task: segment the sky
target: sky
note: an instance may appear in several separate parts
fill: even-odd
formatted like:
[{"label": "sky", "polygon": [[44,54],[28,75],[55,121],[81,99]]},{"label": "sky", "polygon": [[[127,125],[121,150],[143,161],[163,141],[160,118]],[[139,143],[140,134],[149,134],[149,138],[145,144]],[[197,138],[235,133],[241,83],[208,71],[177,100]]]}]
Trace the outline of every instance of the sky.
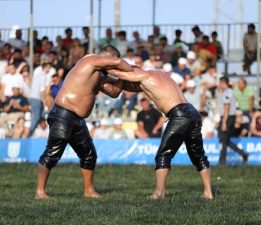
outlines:
[{"label": "sky", "polygon": [[[78,26],[89,25],[90,0],[34,0],[34,26]],[[213,23],[215,20],[215,0],[156,0],[156,24],[190,24]],[[226,23],[231,22],[256,22],[258,18],[258,0],[218,0],[224,14],[229,16],[221,16],[218,22]],[[0,0],[0,28],[11,28],[14,24],[24,28],[29,26],[29,10],[30,0]],[[152,0],[121,0],[121,25],[152,24]],[[101,19],[102,25],[114,25],[114,0],[101,0],[102,6],[102,17]],[[98,24],[98,4],[99,0],[94,0],[94,25]],[[240,17],[236,7],[236,4],[241,1],[242,3],[243,12]]]}]

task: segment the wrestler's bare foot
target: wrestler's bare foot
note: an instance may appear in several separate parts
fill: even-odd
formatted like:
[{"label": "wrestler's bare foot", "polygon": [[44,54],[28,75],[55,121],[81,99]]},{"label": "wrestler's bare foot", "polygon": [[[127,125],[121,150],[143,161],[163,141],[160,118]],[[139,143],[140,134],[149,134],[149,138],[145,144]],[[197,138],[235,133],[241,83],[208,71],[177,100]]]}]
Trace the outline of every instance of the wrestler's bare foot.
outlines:
[{"label": "wrestler's bare foot", "polygon": [[207,200],[213,200],[214,198],[213,194],[211,193],[203,192],[202,196],[201,197]]},{"label": "wrestler's bare foot", "polygon": [[151,195],[150,194],[149,199],[158,200],[159,199],[163,199],[165,197],[165,193],[160,193],[156,191]]},{"label": "wrestler's bare foot", "polygon": [[102,195],[93,190],[89,191],[84,192],[84,197],[93,198],[101,198],[102,196]]},{"label": "wrestler's bare foot", "polygon": [[45,192],[39,191],[37,191],[35,195],[35,199],[38,200],[50,200],[51,199],[50,196],[48,196]]}]

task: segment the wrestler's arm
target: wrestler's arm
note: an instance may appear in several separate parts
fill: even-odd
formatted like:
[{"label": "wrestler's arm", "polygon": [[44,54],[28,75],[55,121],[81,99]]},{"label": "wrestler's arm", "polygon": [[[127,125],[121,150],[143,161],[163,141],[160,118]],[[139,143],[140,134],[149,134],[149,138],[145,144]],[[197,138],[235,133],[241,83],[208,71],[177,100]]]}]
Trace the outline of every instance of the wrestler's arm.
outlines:
[{"label": "wrestler's arm", "polygon": [[123,90],[131,92],[142,92],[142,90],[140,86],[140,82],[132,82],[124,80],[123,83]]},{"label": "wrestler's arm", "polygon": [[149,73],[143,70],[135,68],[134,71],[130,72],[126,72],[115,69],[113,69],[107,70],[108,73],[119,78],[123,80],[134,82],[141,82],[146,79],[149,75]]},{"label": "wrestler's arm", "polygon": [[113,98],[117,98],[121,92],[123,88],[123,80],[117,79],[112,78],[112,77],[107,76],[103,82],[101,83],[100,87],[100,91]]},{"label": "wrestler's arm", "polygon": [[127,62],[119,58],[111,56],[107,56],[93,55],[95,56],[86,57],[86,60],[88,57],[89,62],[93,64],[94,68],[98,70],[105,69],[117,69],[123,71],[129,72],[134,70]]}]

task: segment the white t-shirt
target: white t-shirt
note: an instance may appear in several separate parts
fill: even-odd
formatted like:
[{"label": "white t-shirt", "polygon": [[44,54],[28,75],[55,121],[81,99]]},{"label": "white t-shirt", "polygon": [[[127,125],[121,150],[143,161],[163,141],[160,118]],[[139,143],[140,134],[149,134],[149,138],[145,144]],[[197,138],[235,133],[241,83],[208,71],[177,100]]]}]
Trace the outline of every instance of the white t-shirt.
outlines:
[{"label": "white t-shirt", "polygon": [[26,42],[24,40],[16,39],[17,38],[11,38],[13,39],[9,39],[8,42],[8,43],[14,47],[14,48],[18,48],[21,49],[22,47],[26,46]]},{"label": "white t-shirt", "polygon": [[207,134],[211,132],[214,132],[215,130],[215,125],[213,121],[214,120],[209,119],[211,118],[205,117],[207,118],[203,118],[201,131],[203,140],[205,138],[207,138]]},{"label": "white t-shirt", "polygon": [[12,74],[14,75],[7,73],[9,74],[5,74],[2,76],[2,80],[1,82],[4,86],[4,95],[7,96],[12,96],[13,94],[12,88],[15,86],[22,88],[23,84],[23,78],[21,74]]},{"label": "white t-shirt", "polygon": [[34,73],[32,80],[31,88],[30,92],[29,97],[32,98],[40,100],[42,99],[41,93],[45,90],[46,86],[47,73],[46,75],[44,72]]},{"label": "white t-shirt", "polygon": [[49,133],[49,129],[48,125],[45,129],[43,129],[39,126],[38,126],[35,131],[33,135],[33,138],[48,138]]},{"label": "white t-shirt", "polygon": [[173,79],[178,85],[180,84],[185,81],[184,80],[184,79],[180,74],[172,72],[170,76],[172,80]]},{"label": "white t-shirt", "polygon": [[[50,84],[52,76],[56,73],[56,69],[53,67],[52,66],[49,72],[46,76],[46,84],[44,85],[48,86]],[[43,73],[43,69],[42,66],[39,66],[35,68],[33,75],[35,76],[36,74]]]}]

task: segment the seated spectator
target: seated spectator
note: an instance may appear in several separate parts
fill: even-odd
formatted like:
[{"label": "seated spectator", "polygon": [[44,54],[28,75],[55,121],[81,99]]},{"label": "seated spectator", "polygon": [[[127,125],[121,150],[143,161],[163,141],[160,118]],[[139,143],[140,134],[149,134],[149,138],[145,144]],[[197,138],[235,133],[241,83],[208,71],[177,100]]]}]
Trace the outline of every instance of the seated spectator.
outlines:
[{"label": "seated spectator", "polygon": [[222,45],[222,43],[217,39],[218,35],[217,31],[213,31],[211,35],[212,37],[212,42],[215,46],[217,50],[217,60],[222,59],[223,57],[224,51]]},{"label": "seated spectator", "polygon": [[183,58],[181,57],[185,58],[186,56],[185,52],[183,51],[182,44],[180,43],[176,43],[174,47],[174,51],[172,55],[171,56],[170,63],[171,63],[173,67],[177,66],[179,58]]},{"label": "seated spectator", "polygon": [[145,70],[151,70],[160,69],[162,67],[163,63],[160,59],[156,54],[155,51],[151,51],[149,54],[149,59],[145,61],[144,60],[143,67],[141,67]]},{"label": "seated spectator", "polygon": [[207,66],[212,66],[216,65],[217,57],[217,50],[215,45],[209,41],[209,36],[205,35],[203,37],[202,43],[201,41],[198,45],[199,53],[199,57],[201,61],[202,59],[202,64],[205,65],[205,68],[209,67]]},{"label": "seated spectator", "polygon": [[34,138],[48,138],[49,132],[49,127],[45,118],[41,118],[39,121],[39,123],[32,136]]},{"label": "seated spectator", "polygon": [[257,42],[258,36],[257,38],[257,33],[255,30],[255,25],[253,24],[249,24],[247,33],[244,34],[243,42],[244,52],[244,59],[243,70],[248,72],[248,74],[251,74],[251,68],[250,68],[253,62],[256,61],[257,55]]},{"label": "seated spectator", "polygon": [[5,43],[2,49],[3,57],[3,58],[9,62],[10,58],[11,60],[12,52],[12,47],[9,43]]},{"label": "seated spectator", "polygon": [[14,84],[13,89],[12,87],[13,94],[12,96],[7,98],[5,102],[3,104],[3,112],[5,112],[5,114],[1,115],[0,120],[0,127],[4,128],[6,136],[10,135],[8,126],[8,122],[15,122],[17,121],[19,117],[23,117],[25,112],[29,111],[30,107],[28,100],[21,94],[19,85]]},{"label": "seated spectator", "polygon": [[261,111],[259,110],[255,112],[254,111],[252,118],[251,125],[250,123],[250,128],[251,136],[256,137],[261,137]]},{"label": "seated spectator", "polygon": [[70,48],[73,43],[73,38],[72,40],[73,33],[71,28],[69,27],[65,29],[65,38],[63,40],[63,47],[66,47],[64,48],[70,49]]},{"label": "seated spectator", "polygon": [[13,130],[12,128],[12,133],[11,137],[14,138],[27,138],[29,135],[30,130],[30,126],[28,126],[24,118],[25,117],[19,117],[14,125]]},{"label": "seated spectator", "polygon": [[148,52],[152,51],[154,48],[154,36],[153,35],[149,35],[145,44],[145,47]]},{"label": "seated spectator", "polygon": [[191,80],[187,80],[186,85],[186,90],[184,94],[185,97],[188,101],[190,103],[199,111],[201,112],[204,111],[204,105],[206,96],[205,96],[200,87],[201,86],[196,86],[196,82],[194,80],[190,79]]},{"label": "seated spectator", "polygon": [[173,72],[179,74],[186,80],[186,79],[190,79],[191,76],[190,71],[187,67],[187,59],[182,57],[180,59],[179,57],[178,64],[178,65],[173,68]]},{"label": "seated spectator", "polygon": [[89,43],[90,39],[89,34],[89,27],[85,26],[87,27],[82,27],[82,32],[84,36],[83,40],[82,38],[81,40],[81,44],[84,49],[84,54],[87,54],[89,51]]},{"label": "seated spectator", "polygon": [[192,30],[193,33],[195,38],[194,39],[194,43],[201,43],[203,41],[203,37],[204,35],[202,31],[200,30],[199,25],[198,27],[197,25],[193,27]]},{"label": "seated spectator", "polygon": [[208,117],[208,113],[205,111],[204,111],[200,112],[200,113],[202,117],[202,124],[201,131],[203,140],[204,139],[206,139],[214,137],[215,133],[215,124],[213,120]]},{"label": "seated spectator", "polygon": [[123,58],[127,63],[131,65],[135,65],[136,64],[135,61],[136,56],[135,58],[135,56],[134,49],[130,48],[128,48],[126,52],[126,56]]},{"label": "seated spectator", "polygon": [[124,139],[128,138],[127,134],[123,128],[122,127],[122,123],[123,123],[122,119],[117,117],[113,121],[113,130],[110,135],[110,138],[115,139]]},{"label": "seated spectator", "polygon": [[207,70],[207,72],[202,75],[201,83],[204,89],[210,92],[212,98],[214,98],[216,94],[216,89],[218,84],[218,80],[222,75],[218,73],[217,74],[216,67],[214,66],[210,66]]},{"label": "seated spectator", "polygon": [[116,47],[119,51],[121,55],[121,57],[125,57],[126,55],[126,54],[128,47],[129,43],[126,38],[126,31],[119,31],[117,34],[116,43]]},{"label": "seated spectator", "polygon": [[147,50],[148,49],[146,49],[144,44],[140,44],[137,46],[137,50],[136,55],[137,56],[141,57],[142,61],[147,61],[145,60],[149,59],[149,54]]},{"label": "seated spectator", "polygon": [[168,40],[166,36],[162,36],[160,39],[160,43],[159,44],[161,45],[162,49],[165,53],[169,55],[173,53],[174,49],[174,46],[173,45],[169,45],[168,42]]},{"label": "seated spectator", "polygon": [[56,43],[52,49],[52,51],[56,52],[59,56],[60,55],[62,51],[63,45],[63,40],[61,36],[59,35],[57,35],[56,38]]},{"label": "seated spectator", "polygon": [[188,52],[187,53],[187,68],[191,71],[191,75],[194,77],[199,76],[201,73],[201,64],[199,60],[198,60],[195,52],[191,51],[190,51]]},{"label": "seated spectator", "polygon": [[139,45],[143,45],[145,42],[146,41],[141,38],[140,39],[140,35],[138,31],[134,31],[133,34],[133,36],[134,40],[130,42],[129,47],[130,48],[132,48],[133,49],[135,53],[137,53],[137,49]]},{"label": "seated spectator", "polygon": [[104,139],[109,139],[111,135],[111,130],[109,128],[109,124],[110,126],[109,120],[105,118],[102,118],[100,122],[100,126],[97,128],[96,129],[93,135],[93,138]]},{"label": "seated spectator", "polygon": [[232,130],[232,137],[246,137],[248,136],[248,132],[249,128],[248,124],[244,123],[243,115],[242,111],[239,111],[239,109],[236,113],[235,122],[234,126]]},{"label": "seated spectator", "polygon": [[163,125],[165,120],[161,113],[156,109],[152,106],[150,104],[149,100],[145,98],[140,99],[141,110],[137,115],[137,124],[138,128],[135,132],[135,138],[139,138],[160,137],[161,135]]},{"label": "seated spectator", "polygon": [[8,43],[14,48],[20,49],[27,44],[26,41],[25,42],[22,38],[22,31],[21,29],[17,29],[15,32],[15,38],[12,38],[8,40]]},{"label": "seated spectator", "polygon": [[123,107],[126,103],[127,105],[127,116],[130,116],[131,111],[133,110],[137,103],[137,93],[127,91],[123,91],[121,95],[120,94],[120,99],[117,101],[116,102],[114,106],[115,111],[120,115],[123,113]]},{"label": "seated spectator", "polygon": [[114,45],[112,46],[116,47],[116,41],[113,37],[112,34],[112,30],[111,28],[107,28],[106,31],[106,37],[102,38],[101,39],[99,42],[99,49],[101,50],[104,46],[109,45]]},{"label": "seated spectator", "polygon": [[247,116],[249,120],[253,112],[254,106],[254,91],[252,87],[248,85],[246,79],[240,77],[237,83],[237,85],[234,89],[234,93],[238,103],[238,107],[243,113],[243,115]]},{"label": "seated spectator", "polygon": [[7,97],[11,97],[13,94],[12,87],[13,89],[14,84],[19,86],[21,88],[23,84],[23,78],[21,74],[16,72],[18,71],[13,63],[9,63],[7,70],[7,73],[3,75],[1,83],[2,91],[3,91],[3,95]]},{"label": "seated spectator", "polygon": [[7,66],[8,66],[8,62],[5,58],[3,53],[0,49],[0,82],[1,80],[3,75],[6,74]]},{"label": "seated spectator", "polygon": [[154,47],[154,50],[156,54],[157,59],[163,62],[164,63],[166,63],[170,61],[170,52],[168,51],[166,51],[162,48],[164,48],[164,46],[160,44],[156,44]]}]

